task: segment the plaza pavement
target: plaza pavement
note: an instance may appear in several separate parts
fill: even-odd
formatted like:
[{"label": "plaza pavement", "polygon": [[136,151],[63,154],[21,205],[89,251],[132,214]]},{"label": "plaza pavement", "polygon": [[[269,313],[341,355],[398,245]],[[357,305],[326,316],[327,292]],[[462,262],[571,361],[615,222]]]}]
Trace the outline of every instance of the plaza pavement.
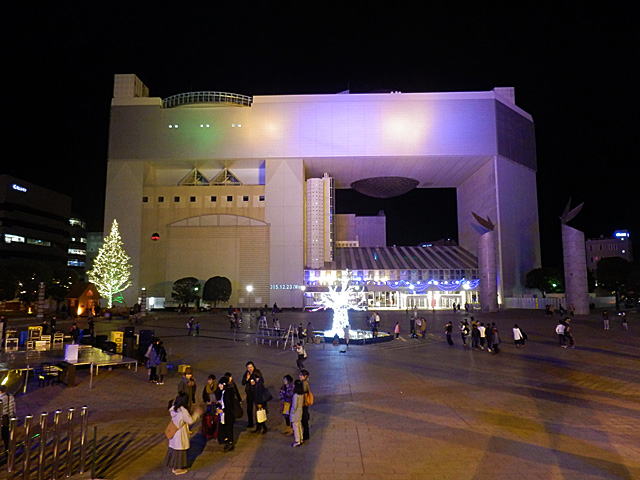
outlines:
[{"label": "plaza pavement", "polygon": [[[301,448],[290,448],[291,439],[276,431],[282,421],[275,401],[269,410],[269,434],[257,435],[245,430],[246,418],[236,423],[236,450],[225,454],[215,440],[205,444],[195,425],[190,456],[195,461],[185,479],[519,479],[640,479],[640,322],[637,316],[630,318],[630,332],[623,331],[614,318],[611,331],[603,332],[599,316],[577,317],[573,323],[577,349],[558,348],[553,330],[558,319],[538,312],[512,310],[491,314],[475,314],[476,320],[496,322],[503,338],[502,352],[497,355],[462,349],[459,335],[454,335],[455,347],[448,347],[441,333],[445,322],[453,319],[455,328],[464,314],[450,312],[426,313],[429,334],[427,340],[408,339],[405,312],[381,312],[383,326],[390,331],[396,319],[401,320],[401,339],[377,345],[351,346],[345,355],[330,345],[310,345],[306,362],[316,402],[311,409],[311,440]],[[71,389],[57,385],[34,389],[17,399],[19,415],[90,405],[90,424],[99,426],[99,477],[111,479],[166,479],[175,477],[163,464],[167,443],[162,434],[168,420],[167,403],[175,394],[179,375],[173,374],[163,386],[148,384],[144,367],[135,372],[121,368],[101,371],[90,391],[87,371],[79,372],[79,385]],[[253,344],[253,335],[245,330],[234,343],[225,317],[221,314],[197,314],[202,326],[200,338],[186,337],[185,315],[162,313],[141,328],[150,328],[165,341],[170,361],[192,364],[198,384],[198,399],[209,372],[219,376],[230,370],[240,382],[246,360],[253,360],[262,371],[275,398],[283,375],[296,373],[294,352]],[[311,321],[315,329],[329,324],[329,313],[281,313],[281,326]],[[510,329],[516,321],[530,336],[525,349],[514,348]],[[352,327],[364,326],[364,313],[352,312]],[[118,324],[98,323],[98,334]]]}]

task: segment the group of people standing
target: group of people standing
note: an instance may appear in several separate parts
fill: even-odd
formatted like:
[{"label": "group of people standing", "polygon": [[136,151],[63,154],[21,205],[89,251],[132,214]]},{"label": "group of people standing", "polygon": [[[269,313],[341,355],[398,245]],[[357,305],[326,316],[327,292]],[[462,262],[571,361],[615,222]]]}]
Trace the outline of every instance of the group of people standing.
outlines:
[{"label": "group of people standing", "polygon": [[[467,318],[465,318],[459,322],[459,330],[462,343],[465,348],[469,348],[480,350],[486,350],[490,353],[496,354],[500,352],[500,345],[501,341],[499,331],[495,323],[488,323],[478,322],[471,316],[471,324]],[[450,320],[445,324],[444,331],[447,342],[450,346],[454,346],[453,337],[453,325]]]},{"label": "group of people standing", "polygon": [[[187,367],[178,385],[178,395],[169,405],[171,422],[166,433],[170,445],[164,462],[177,476],[188,471],[187,451],[190,447],[189,428],[202,417],[202,432],[206,439],[216,438],[225,453],[234,450],[234,424],[244,416],[243,401],[239,388],[229,371],[217,380],[214,374],[209,375],[202,391],[202,403],[196,403],[197,386],[192,369]],[[281,433],[294,436],[293,448],[299,446],[309,439],[309,407],[314,403],[309,384],[309,371],[301,369],[296,380],[289,375],[285,375],[279,394],[280,410],[285,422]],[[241,382],[244,387],[247,418],[247,427],[255,433],[266,434],[268,430],[267,425],[268,404],[274,398],[265,384],[264,374],[255,366],[254,361],[248,361]]]}]

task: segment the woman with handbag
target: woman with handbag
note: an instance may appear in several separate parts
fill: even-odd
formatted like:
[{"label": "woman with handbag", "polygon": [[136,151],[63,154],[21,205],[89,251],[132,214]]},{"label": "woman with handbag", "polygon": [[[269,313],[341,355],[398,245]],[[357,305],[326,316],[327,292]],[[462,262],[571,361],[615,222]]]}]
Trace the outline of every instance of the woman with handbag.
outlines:
[{"label": "woman with handbag", "polygon": [[190,414],[187,408],[189,402],[186,394],[182,393],[176,397],[172,407],[168,410],[172,418],[164,432],[169,441],[167,454],[165,458],[165,464],[172,469],[172,473],[176,475],[184,474],[188,472],[188,462],[186,453],[190,446],[189,431],[189,426],[196,422],[202,412],[200,407],[195,407],[193,415]]}]

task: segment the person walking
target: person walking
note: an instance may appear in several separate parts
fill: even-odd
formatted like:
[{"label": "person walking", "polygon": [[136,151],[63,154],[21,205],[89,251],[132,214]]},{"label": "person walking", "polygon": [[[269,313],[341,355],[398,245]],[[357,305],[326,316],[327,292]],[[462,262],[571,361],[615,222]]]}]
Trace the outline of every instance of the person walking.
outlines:
[{"label": "person walking", "polygon": [[297,379],[294,384],[292,400],[289,417],[294,437],[294,441],[291,446],[294,447],[298,447],[304,443],[302,421],[304,413],[304,388],[303,381]]},{"label": "person walking", "polygon": [[295,350],[297,355],[297,359],[296,364],[297,364],[298,370],[300,370],[304,369],[304,361],[307,357],[307,355],[306,351],[304,347],[304,343],[305,342],[301,341],[296,345]]},{"label": "person walking", "polygon": [[558,341],[558,345],[563,348],[566,348],[565,341],[565,325],[561,319],[557,325],[555,329],[555,331],[557,335]]},{"label": "person walking", "polygon": [[194,325],[196,334],[194,335],[199,336],[200,334],[200,322],[198,321],[196,321]]},{"label": "person walking", "polygon": [[[290,417],[294,391],[294,379],[288,374],[283,377],[283,383],[279,392],[279,396],[281,403],[281,411],[285,424],[282,429],[282,434],[289,435],[293,433],[291,425]],[[300,418],[301,416],[301,409],[300,411]]]},{"label": "person walking", "polygon": [[480,340],[480,332],[478,328],[477,322],[473,322],[471,328],[471,335],[472,345],[471,345],[473,349],[477,349],[479,348]]},{"label": "person walking", "polygon": [[480,345],[479,346],[481,350],[484,350],[485,346],[486,338],[486,328],[484,325],[484,323],[480,323],[477,328],[478,328],[479,334],[479,341]]},{"label": "person walking", "polygon": [[400,324],[397,320],[394,329],[395,339],[398,339],[400,334]]},{"label": "person walking", "polygon": [[304,399],[302,409],[302,416],[301,420],[302,432],[302,441],[305,442],[309,440],[310,436],[310,414],[309,409],[313,402],[313,395],[310,388],[309,379],[309,372],[306,370],[301,370],[297,378],[302,382],[303,387]]},{"label": "person walking", "polygon": [[452,329],[453,331],[452,323],[450,320],[445,326],[444,330],[445,332],[447,343],[451,346],[455,345],[452,339]]},{"label": "person walking", "polygon": [[5,449],[8,451],[9,447],[10,432],[9,430],[10,418],[15,417],[16,415],[16,408],[15,399],[13,395],[9,393],[6,385],[0,383],[0,424],[1,434]]},{"label": "person walking", "polygon": [[218,380],[218,390],[216,393],[217,404],[216,402],[216,413],[218,416],[218,442],[224,445],[224,452],[232,451],[234,448],[234,433],[235,413],[238,406],[238,400],[236,397],[236,392],[234,388],[229,386],[229,382],[228,378],[223,376]]},{"label": "person walking", "polygon": [[174,434],[169,440],[168,445],[168,450],[165,459],[165,465],[172,469],[172,473],[176,475],[184,474],[188,472],[188,466],[187,451],[190,447],[189,430],[189,426],[196,422],[202,412],[200,407],[196,407],[193,415],[189,413],[188,406],[189,400],[186,394],[182,393],[177,396],[169,410],[171,421],[175,426],[176,430]]},{"label": "person walking", "polygon": [[192,333],[194,326],[194,317],[190,317],[186,324],[187,329],[188,331],[187,335],[191,337]]},{"label": "person walking", "polygon": [[570,348],[575,349],[575,343],[573,335],[573,330],[571,324],[571,319],[567,317],[565,320],[565,326],[564,335],[566,343],[566,347]]},{"label": "person walking", "polygon": [[196,388],[197,388],[195,379],[193,375],[192,367],[187,367],[184,372],[183,376],[180,381],[178,385],[178,393],[186,393],[188,400],[187,409],[191,412],[194,404],[196,403]]},{"label": "person walking", "polygon": [[259,433],[266,434],[268,430],[267,427],[268,402],[273,398],[266,387],[262,378],[258,377],[256,384],[256,395],[255,399],[256,405],[256,428],[253,433]]},{"label": "person walking", "polygon": [[497,355],[500,351],[499,346],[500,342],[500,338],[498,329],[495,324],[496,323],[492,323],[491,328],[491,335],[492,353]]},{"label": "person walking", "polygon": [[158,356],[159,364],[156,368],[157,380],[157,385],[164,385],[164,377],[168,374],[167,363],[167,354],[166,350],[162,341],[158,340],[157,344],[154,347]]},{"label": "person walking", "polygon": [[610,329],[609,314],[607,310],[602,311],[603,325],[604,330],[608,330]]},{"label": "person walking", "polygon": [[158,350],[156,345],[158,341],[156,338],[149,346],[145,355],[146,359],[146,366],[149,372],[148,379],[149,383],[157,383],[158,379],[157,368],[160,364],[160,359],[158,354]]},{"label": "person walking", "polygon": [[460,323],[460,327],[459,325],[461,338],[463,345],[464,348],[468,347],[467,342],[467,338],[470,334],[469,327],[467,320],[466,319],[461,322]]},{"label": "person walking", "polygon": [[252,361],[248,361],[246,364],[246,370],[242,379],[242,384],[245,388],[248,421],[247,426],[248,429],[254,427],[255,411],[254,412],[256,393],[257,378],[263,378],[262,374],[259,369],[257,369]]},{"label": "person walking", "polygon": [[524,337],[521,330],[516,323],[514,326],[512,330],[513,333],[514,343],[517,349],[518,348],[524,345]]}]

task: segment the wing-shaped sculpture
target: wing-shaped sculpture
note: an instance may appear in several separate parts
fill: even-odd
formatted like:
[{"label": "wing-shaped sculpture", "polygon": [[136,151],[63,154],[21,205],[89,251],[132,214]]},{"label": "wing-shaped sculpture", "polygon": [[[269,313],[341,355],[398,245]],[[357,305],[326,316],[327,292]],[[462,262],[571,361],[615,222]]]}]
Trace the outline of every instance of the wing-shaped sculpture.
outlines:
[{"label": "wing-shaped sculpture", "polygon": [[495,227],[495,226],[488,215],[486,219],[482,217],[473,212],[471,212],[473,216],[479,224],[489,231],[493,231]]}]

